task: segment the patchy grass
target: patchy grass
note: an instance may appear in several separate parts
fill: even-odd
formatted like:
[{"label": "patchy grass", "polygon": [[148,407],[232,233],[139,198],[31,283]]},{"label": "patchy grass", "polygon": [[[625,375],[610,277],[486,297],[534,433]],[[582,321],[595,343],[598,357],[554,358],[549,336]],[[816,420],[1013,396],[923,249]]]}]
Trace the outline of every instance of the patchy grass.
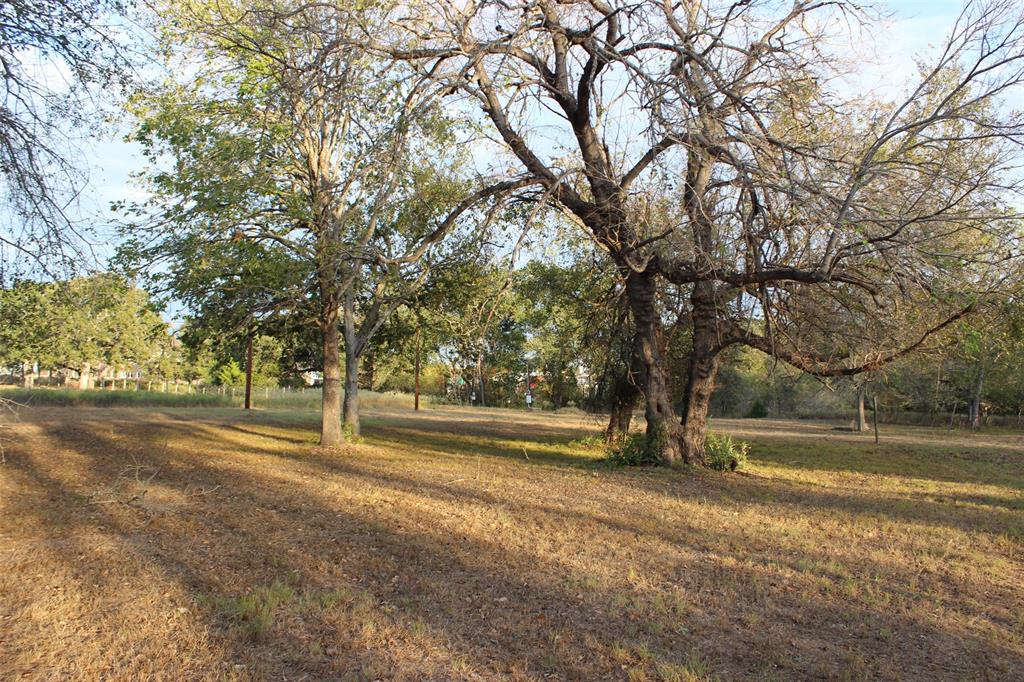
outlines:
[{"label": "patchy grass", "polygon": [[1,388],[0,396],[24,406],[119,407],[229,407],[238,401],[229,395],[176,393],[139,390],[84,390],[37,388],[30,389],[12,388]]},{"label": "patchy grass", "polygon": [[7,429],[6,461],[0,474],[0,679],[399,679],[588,680],[1021,679],[1024,669],[1024,436],[1008,432],[973,434],[904,427],[883,429],[881,443],[819,423],[722,420],[714,428],[753,443],[745,474],[609,468],[589,438],[600,426],[586,417],[470,409],[377,409],[365,418],[363,442],[333,451],[316,447],[316,413],[272,410],[249,414],[225,408],[150,410],[35,407]]},{"label": "patchy grass", "polygon": [[[0,399],[5,399],[21,405],[34,406],[117,407],[172,407],[177,408],[220,407],[241,407],[244,402],[244,388],[207,387],[200,389],[182,386],[181,393],[133,389],[119,390],[95,389],[89,390],[59,389],[42,387],[29,389],[13,387],[0,387]],[[290,389],[254,387],[252,397],[254,408],[262,410],[319,410],[321,401],[320,388]],[[360,402],[364,409],[413,409],[414,395],[395,392],[378,392],[363,390],[360,394]],[[421,403],[428,406],[431,401],[431,396],[421,396]]]}]

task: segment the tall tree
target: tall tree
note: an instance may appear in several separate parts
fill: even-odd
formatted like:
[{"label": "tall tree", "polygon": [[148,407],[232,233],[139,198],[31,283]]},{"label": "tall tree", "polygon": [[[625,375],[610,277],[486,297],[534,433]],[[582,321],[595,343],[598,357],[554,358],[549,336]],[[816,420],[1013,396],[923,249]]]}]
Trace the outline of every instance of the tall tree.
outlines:
[{"label": "tall tree", "polygon": [[[836,84],[843,58],[829,49],[838,40],[850,41],[850,24],[870,30],[870,18],[853,2],[669,2],[662,0],[537,0],[510,2],[440,0],[395,12],[395,26],[408,27],[405,42],[390,45],[370,35],[360,40],[420,68],[422,73],[469,97],[523,171],[545,188],[548,199],[581,225],[614,260],[624,281],[633,322],[648,433],[665,463],[703,462],[707,412],[723,350],[744,343],[818,375],[848,375],[870,370],[901,356],[969,311],[976,295],[996,288],[1020,253],[1010,199],[1019,192],[1023,118],[1000,107],[999,98],[1024,80],[1024,20],[1018,2],[969,3],[916,81],[894,102],[844,94]],[[668,287],[685,296],[689,345],[682,379],[680,411],[675,408],[659,295]],[[799,332],[826,313],[843,317],[824,334]],[[869,320],[880,346],[858,345],[857,320]]]},{"label": "tall tree", "polygon": [[[174,170],[149,175],[156,220],[138,229],[156,238],[155,250],[184,236],[218,240],[232,239],[274,244],[307,270],[316,323],[322,338],[323,383],[321,444],[341,444],[342,374],[340,339],[345,333],[348,421],[358,427],[358,361],[367,341],[419,283],[438,242],[461,225],[460,218],[481,201],[527,183],[509,180],[474,191],[427,191],[424,182],[449,183],[460,158],[449,121],[437,109],[438,86],[360,50],[338,49],[337,36],[379,27],[386,5],[342,6],[273,0],[256,4],[172,2],[161,8],[159,26],[166,47],[178,54],[177,69],[167,81],[139,95],[135,103],[140,122],[137,137],[156,163],[165,154],[174,159]],[[428,210],[417,199],[421,194],[446,197],[443,214],[435,202]]]}]

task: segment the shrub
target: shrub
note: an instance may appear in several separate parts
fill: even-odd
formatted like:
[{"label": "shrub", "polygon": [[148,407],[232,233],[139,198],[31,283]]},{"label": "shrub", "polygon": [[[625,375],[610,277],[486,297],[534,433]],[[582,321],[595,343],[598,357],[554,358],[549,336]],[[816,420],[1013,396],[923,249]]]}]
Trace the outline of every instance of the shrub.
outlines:
[{"label": "shrub", "polygon": [[746,416],[749,418],[764,418],[768,416],[767,406],[760,400],[756,400],[751,406]]},{"label": "shrub", "polygon": [[640,433],[626,434],[626,436],[610,450],[608,459],[610,463],[620,466],[654,466],[662,463],[661,453],[663,440],[663,436],[659,434],[653,437]]},{"label": "shrub", "polygon": [[743,441],[734,440],[730,434],[717,434],[708,430],[705,443],[705,456],[709,467],[719,471],[734,471],[746,464],[749,452],[749,444]]}]

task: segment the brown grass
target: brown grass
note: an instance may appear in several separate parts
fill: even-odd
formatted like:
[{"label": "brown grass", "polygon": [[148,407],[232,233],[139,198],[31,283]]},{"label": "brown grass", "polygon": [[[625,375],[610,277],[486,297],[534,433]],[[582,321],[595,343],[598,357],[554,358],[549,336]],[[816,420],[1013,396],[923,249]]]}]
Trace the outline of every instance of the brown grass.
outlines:
[{"label": "brown grass", "polygon": [[446,680],[1021,679],[1024,675],[1024,436],[954,434],[917,428],[887,429],[877,450],[868,436],[838,432],[823,424],[733,420],[715,425],[754,443],[747,474],[611,469],[571,441],[598,429],[585,418],[479,410],[379,411],[366,419],[364,442],[334,452],[316,448],[313,413],[37,408],[8,430],[7,463],[0,467],[0,679],[255,679]]}]

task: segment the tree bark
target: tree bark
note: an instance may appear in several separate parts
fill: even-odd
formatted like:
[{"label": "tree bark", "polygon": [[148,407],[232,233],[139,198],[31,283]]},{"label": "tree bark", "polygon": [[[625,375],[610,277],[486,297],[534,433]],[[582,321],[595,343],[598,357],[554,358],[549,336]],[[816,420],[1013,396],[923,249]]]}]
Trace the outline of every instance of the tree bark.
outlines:
[{"label": "tree bark", "polygon": [[660,321],[656,306],[654,277],[651,273],[630,271],[626,280],[626,291],[635,326],[635,352],[641,369],[640,384],[645,403],[646,432],[649,440],[657,449],[662,462],[668,466],[681,461],[691,463],[692,451],[685,450],[683,430],[672,404],[667,368],[660,345],[661,339]]},{"label": "tree bark", "polygon": [[339,343],[338,316],[337,306],[326,306],[321,315],[321,326],[323,349],[322,413],[320,445],[328,447],[336,447],[344,442],[341,426],[341,367]]},{"label": "tree bark", "polygon": [[605,434],[605,441],[610,444],[620,441],[625,438],[628,434],[633,415],[640,392],[638,383],[641,373],[636,353],[631,353],[630,362],[625,371],[617,374],[613,382],[610,409],[609,421]]},{"label": "tree bark", "polygon": [[33,388],[35,381],[35,375],[34,364],[29,361],[24,361],[22,364],[22,370],[23,388]]},{"label": "tree bark", "polygon": [[359,391],[358,375],[359,371],[359,357],[354,349],[350,350],[350,345],[346,340],[345,357],[345,384],[343,410],[343,421],[352,436],[360,436]]},{"label": "tree bark", "polygon": [[355,302],[351,289],[346,292],[344,299],[344,315],[343,322],[345,346],[345,387],[342,419],[352,436],[358,436],[360,432],[359,405],[359,362],[362,349],[357,334],[355,320]]},{"label": "tree bark", "polygon": [[611,406],[609,421],[605,434],[605,442],[611,444],[623,440],[628,434],[636,402],[636,394],[626,397],[616,397]]},{"label": "tree bark", "polygon": [[711,355],[696,355],[690,358],[688,365],[687,379],[682,410],[682,430],[683,460],[689,464],[705,464],[705,444],[707,428],[707,420],[710,403],[720,362],[717,354]]},{"label": "tree bark", "polygon": [[251,330],[247,337],[246,356],[245,385],[244,410],[252,410],[252,400],[251,402],[252,390],[253,360],[253,336]]},{"label": "tree bark", "polygon": [[486,406],[485,395],[484,373],[483,366],[483,353],[479,353],[477,360],[477,371],[480,395],[479,398],[479,406]]},{"label": "tree bark", "polygon": [[419,411],[420,407],[420,383],[421,361],[422,344],[421,331],[417,325],[416,338],[416,347],[414,373],[414,411]]},{"label": "tree bark", "polygon": [[865,405],[866,386],[863,382],[858,387],[857,402],[857,412],[856,431],[861,432],[866,431],[868,427],[867,425]]},{"label": "tree bark", "polygon": [[972,400],[970,406],[970,423],[972,429],[977,429],[981,427],[981,408],[984,377],[985,371],[983,367],[978,370],[975,383]]}]

